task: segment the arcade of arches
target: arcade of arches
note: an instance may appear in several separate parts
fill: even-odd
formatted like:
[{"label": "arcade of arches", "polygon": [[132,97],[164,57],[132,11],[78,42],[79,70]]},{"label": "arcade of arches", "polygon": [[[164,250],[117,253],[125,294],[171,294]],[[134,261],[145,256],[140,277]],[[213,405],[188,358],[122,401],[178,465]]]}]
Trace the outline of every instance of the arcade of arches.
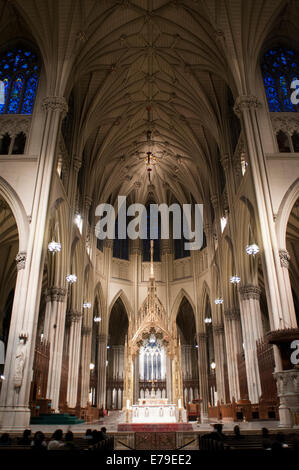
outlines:
[{"label": "arcade of arches", "polygon": [[[78,0],[0,1],[0,79],[5,102],[0,104],[0,424],[3,429],[22,429],[41,412],[72,412],[81,417],[97,416],[106,409],[125,409],[148,397],[164,399],[187,411],[189,419],[234,418],[246,411],[248,419],[277,418],[285,427],[299,424],[299,371],[291,361],[292,341],[298,339],[299,290],[299,105],[290,102],[290,81],[299,78],[299,9],[295,1],[273,0]],[[149,262],[150,239],[144,240],[99,240],[96,236],[96,209],[99,203],[110,203],[117,209],[118,196],[127,196],[127,203],[203,204],[204,242],[200,250],[185,250],[181,242],[172,238],[154,240],[153,263]]]}]

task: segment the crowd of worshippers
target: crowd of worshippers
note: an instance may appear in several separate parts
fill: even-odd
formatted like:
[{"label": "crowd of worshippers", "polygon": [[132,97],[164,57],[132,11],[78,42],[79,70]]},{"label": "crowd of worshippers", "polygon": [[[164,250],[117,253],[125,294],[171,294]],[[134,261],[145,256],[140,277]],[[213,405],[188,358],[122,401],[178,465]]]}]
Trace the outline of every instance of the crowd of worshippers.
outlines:
[{"label": "crowd of worshippers", "polygon": [[[223,443],[223,449],[229,448],[234,441],[239,441],[244,440],[245,444],[247,436],[242,434],[239,425],[234,426],[233,432],[233,436],[230,435],[229,437],[223,433],[223,425],[219,423],[213,425],[213,431],[201,436],[200,439],[208,439]],[[289,444],[286,442],[285,435],[281,432],[274,434],[270,434],[268,428],[261,428],[261,445],[263,449],[267,451],[271,451],[275,452],[289,448]],[[299,435],[295,435],[292,437],[291,448],[299,453]]]},{"label": "crowd of worshippers", "polygon": [[[41,451],[62,450],[80,450],[77,444],[72,431],[67,431],[64,436],[63,430],[58,429],[53,433],[51,438],[47,441],[45,434],[40,431],[35,432],[33,436],[30,429],[26,429],[23,433],[22,437],[17,440],[16,444],[24,447],[29,446],[33,450]],[[83,439],[86,440],[86,446],[83,447],[87,450],[100,450],[102,447],[103,441],[109,439],[106,428],[102,427],[100,431],[96,430],[87,429]],[[7,432],[0,437],[0,447],[7,447],[15,444]],[[82,449],[81,445],[80,449]]]}]

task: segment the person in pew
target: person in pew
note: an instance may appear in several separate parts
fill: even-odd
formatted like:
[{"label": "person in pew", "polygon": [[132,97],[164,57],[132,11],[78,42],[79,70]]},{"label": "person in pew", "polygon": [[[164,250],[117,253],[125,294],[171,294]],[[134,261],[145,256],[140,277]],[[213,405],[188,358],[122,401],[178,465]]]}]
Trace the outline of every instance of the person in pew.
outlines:
[{"label": "person in pew", "polygon": [[235,425],[233,430],[234,432],[233,438],[237,440],[244,439],[244,437],[241,433],[240,428],[238,425]]},{"label": "person in pew", "polygon": [[204,435],[201,437],[208,439],[212,439],[218,441],[224,441],[226,438],[225,434],[223,434],[222,429],[223,429],[223,425],[219,423],[217,423],[213,425],[213,429],[214,428],[212,432]]},{"label": "person in pew", "polygon": [[65,441],[64,448],[67,450],[77,450],[78,448],[74,441],[73,431],[68,431],[65,436]]},{"label": "person in pew", "polygon": [[31,435],[31,430],[29,429],[25,429],[23,433],[23,435],[21,439],[19,439],[18,444],[21,445],[25,446],[27,445],[31,445],[32,440]]},{"label": "person in pew", "polygon": [[0,438],[0,446],[7,446],[11,445],[11,438],[10,438],[8,433],[4,433]]},{"label": "person in pew", "polygon": [[41,431],[37,431],[34,435],[34,437],[31,443],[31,449],[35,451],[46,451],[47,449],[47,444],[45,440],[45,435]]},{"label": "person in pew", "polygon": [[63,431],[60,429],[59,429],[54,432],[50,441],[48,444],[48,450],[60,450],[64,447],[63,436]]},{"label": "person in pew", "polygon": [[269,435],[269,430],[266,428],[262,428],[262,445],[263,449],[268,451],[271,450],[271,441]]},{"label": "person in pew", "polygon": [[107,432],[106,427],[102,427],[100,433],[99,439],[102,440],[108,439],[108,436],[106,432],[106,430]]}]

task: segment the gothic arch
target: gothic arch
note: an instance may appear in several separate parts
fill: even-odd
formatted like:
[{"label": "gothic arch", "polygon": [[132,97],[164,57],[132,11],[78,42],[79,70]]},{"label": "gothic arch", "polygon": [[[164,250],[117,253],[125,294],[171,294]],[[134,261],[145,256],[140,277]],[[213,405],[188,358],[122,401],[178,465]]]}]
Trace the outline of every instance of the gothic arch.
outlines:
[{"label": "gothic arch", "polygon": [[109,323],[111,312],[115,303],[118,299],[120,297],[124,305],[128,317],[129,323],[132,317],[132,308],[128,298],[123,290],[124,289],[120,289],[114,297],[110,303],[109,309],[108,310],[108,314],[107,323],[109,326]]},{"label": "gothic arch", "polygon": [[286,249],[286,231],[289,218],[290,214],[295,203],[299,196],[299,177],[291,186],[290,186],[288,190],[285,194],[281,202],[278,212],[275,225],[278,243],[278,249]]},{"label": "gothic arch", "polygon": [[196,319],[196,313],[197,311],[194,303],[191,297],[184,288],[181,288],[176,297],[171,311],[171,324],[175,321],[182,301],[184,297],[187,299],[191,306],[192,307],[195,319]]},{"label": "gothic arch", "polygon": [[28,218],[25,211],[24,207],[19,197],[12,187],[0,176],[0,194],[5,200],[8,204],[15,218],[18,230],[19,240],[19,252],[26,252],[27,250],[29,234],[29,225]]}]

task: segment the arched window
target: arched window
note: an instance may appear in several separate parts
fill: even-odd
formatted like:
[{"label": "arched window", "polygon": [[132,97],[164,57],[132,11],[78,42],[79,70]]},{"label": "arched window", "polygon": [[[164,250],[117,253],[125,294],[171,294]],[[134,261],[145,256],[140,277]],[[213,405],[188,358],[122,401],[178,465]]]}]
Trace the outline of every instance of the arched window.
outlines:
[{"label": "arched window", "polygon": [[263,57],[262,68],[265,88],[270,112],[299,112],[299,105],[293,104],[291,101],[291,95],[294,89],[291,89],[291,84],[293,80],[299,79],[299,54],[291,49],[283,47],[277,47],[267,51]]},{"label": "arched window", "polygon": [[37,90],[40,68],[40,63],[36,54],[24,47],[17,47],[7,51],[0,56],[0,80],[4,85],[4,102],[0,99],[0,114],[23,114],[28,115],[32,114]]},{"label": "arched window", "polygon": [[129,241],[127,236],[125,239],[119,239],[118,236],[118,219],[116,219],[115,226],[115,238],[113,241],[113,257],[116,258],[127,260],[129,259]]}]

